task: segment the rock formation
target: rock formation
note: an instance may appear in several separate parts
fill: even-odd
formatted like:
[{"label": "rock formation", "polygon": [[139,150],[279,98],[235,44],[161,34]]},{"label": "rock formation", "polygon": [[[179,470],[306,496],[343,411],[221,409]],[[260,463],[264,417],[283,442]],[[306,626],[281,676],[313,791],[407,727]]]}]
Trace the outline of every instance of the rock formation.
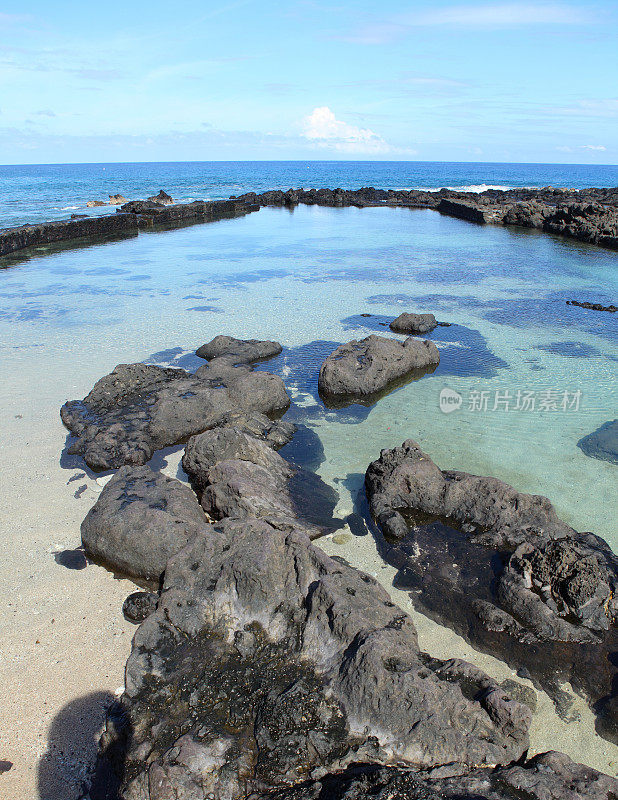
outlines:
[{"label": "rock formation", "polygon": [[600,712],[599,731],[613,740],[618,740],[618,716],[614,707],[618,672],[609,655],[618,647],[617,619],[618,560],[605,541],[590,533],[578,533],[561,521],[547,498],[523,494],[496,479],[440,470],[414,441],[407,441],[400,447],[384,451],[366,472],[366,487],[372,513],[385,536],[384,555],[389,562],[399,568],[398,586],[412,590],[411,599],[420,610],[464,636],[474,645],[501,658],[515,668],[523,668],[554,697],[560,681],[569,681]]},{"label": "rock formation", "polygon": [[82,454],[87,464],[94,470],[111,469],[127,464],[144,464],[151,458],[155,450],[184,441],[190,436],[221,424],[241,414],[250,417],[257,412],[264,414],[278,414],[288,407],[289,399],[281,378],[266,372],[254,372],[249,365],[236,366],[222,352],[221,356],[202,366],[192,375],[181,369],[169,369],[143,364],[119,365],[107,376],[99,380],[83,401],[70,401],[61,408],[62,421],[77,438],[69,452]]},{"label": "rock formation", "polygon": [[438,324],[434,315],[429,313],[425,314],[409,313],[404,312],[397,317],[390,325],[390,329],[397,333],[408,334],[425,334],[434,330]]},{"label": "rock formation", "polygon": [[410,338],[404,341],[372,335],[360,341],[352,341],[337,348],[323,363],[320,370],[318,384],[319,392],[324,399],[338,402],[371,401],[382,391],[391,387],[398,381],[419,377],[434,370],[440,361],[438,349],[432,342]]}]

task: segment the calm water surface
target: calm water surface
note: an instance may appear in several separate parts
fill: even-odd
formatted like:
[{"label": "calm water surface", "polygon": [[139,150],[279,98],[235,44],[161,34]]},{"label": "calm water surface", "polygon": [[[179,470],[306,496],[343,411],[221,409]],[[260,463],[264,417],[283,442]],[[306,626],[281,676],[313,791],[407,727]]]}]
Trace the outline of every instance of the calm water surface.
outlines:
[{"label": "calm water surface", "polygon": [[[339,491],[341,516],[357,509],[363,473],[380,450],[413,437],[440,466],[496,476],[525,491],[548,495],[565,520],[579,529],[596,531],[618,548],[616,520],[618,466],[585,456],[576,441],[617,415],[618,316],[565,306],[565,299],[573,297],[610,303],[618,299],[617,254],[528,231],[478,227],[428,211],[396,209],[334,209],[301,207],[293,212],[268,208],[241,219],[191,227],[88,248],[48,253],[0,270],[0,357],[3,379],[0,395],[36,417],[49,380],[61,380],[68,398],[83,397],[96,379],[121,362],[142,361],[195,368],[200,362],[191,352],[218,333],[279,340],[286,346],[283,355],[263,367],[281,373],[294,397],[290,416],[305,425],[306,461]],[[435,372],[392,393],[370,408],[357,405],[337,411],[326,409],[317,396],[317,373],[322,359],[340,342],[388,331],[383,325],[403,310],[430,311],[452,326],[437,328],[432,337],[440,349],[442,362]],[[445,387],[461,395],[461,407],[450,415],[441,412],[438,399]],[[517,402],[518,393],[535,399],[535,408]],[[54,411],[47,424],[61,425]],[[561,411],[565,391],[569,408]]]}]

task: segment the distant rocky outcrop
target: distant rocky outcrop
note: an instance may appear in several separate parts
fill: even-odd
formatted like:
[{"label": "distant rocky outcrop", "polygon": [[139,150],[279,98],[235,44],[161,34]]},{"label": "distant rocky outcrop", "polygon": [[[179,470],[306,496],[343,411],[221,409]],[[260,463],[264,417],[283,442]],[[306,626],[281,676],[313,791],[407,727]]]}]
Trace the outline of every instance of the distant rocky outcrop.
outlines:
[{"label": "distant rocky outcrop", "polygon": [[174,204],[173,198],[163,190],[161,189],[158,194],[147,198],[147,201],[155,203],[161,205],[170,205]]},{"label": "distant rocky outcrop", "polygon": [[371,510],[385,537],[384,556],[399,569],[398,586],[410,589],[413,601],[420,610],[466,637],[474,645],[526,671],[555,698],[560,681],[569,681],[599,712],[598,730],[614,741],[618,740],[618,715],[616,705],[618,667],[609,656],[618,648],[618,632],[615,624],[618,613],[618,560],[605,541],[590,533],[578,533],[559,519],[547,498],[523,494],[496,479],[440,470],[415,442],[409,440],[400,447],[384,451],[366,472],[366,486]]},{"label": "distant rocky outcrop", "polygon": [[127,202],[127,199],[121,194],[114,194],[109,196],[109,205],[121,205]]},{"label": "distant rocky outcrop", "polygon": [[432,342],[410,338],[403,341],[374,335],[359,341],[354,340],[337,348],[322,364],[319,374],[318,386],[320,394],[325,400],[337,402],[372,401],[381,392],[391,387],[399,381],[420,376],[434,370],[440,361],[438,349]]}]

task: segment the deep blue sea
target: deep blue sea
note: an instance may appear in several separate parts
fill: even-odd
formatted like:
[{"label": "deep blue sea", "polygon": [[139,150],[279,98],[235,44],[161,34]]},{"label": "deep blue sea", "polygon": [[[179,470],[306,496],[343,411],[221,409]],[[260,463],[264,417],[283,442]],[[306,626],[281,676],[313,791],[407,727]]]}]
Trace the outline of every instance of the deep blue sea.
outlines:
[{"label": "deep blue sea", "polygon": [[[538,164],[334,161],[288,162],[187,162],[0,166],[0,227],[66,217],[72,212],[83,211],[88,200],[107,200],[110,194],[120,193],[129,199],[143,198],[164,189],[177,200],[218,199],[250,191],[260,192],[272,188],[304,187],[357,188],[361,187],[438,189],[444,187],[481,191],[486,188],[555,186],[577,188],[618,185],[618,166]],[[89,209],[89,213],[109,213],[112,208]]]}]

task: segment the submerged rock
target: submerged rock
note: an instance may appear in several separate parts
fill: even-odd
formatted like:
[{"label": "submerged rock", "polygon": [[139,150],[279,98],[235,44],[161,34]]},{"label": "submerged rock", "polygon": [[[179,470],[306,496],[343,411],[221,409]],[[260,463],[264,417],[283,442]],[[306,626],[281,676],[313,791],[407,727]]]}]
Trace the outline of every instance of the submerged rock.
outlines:
[{"label": "submerged rock", "polygon": [[604,306],[598,303],[584,302],[573,300],[567,301],[566,302],[567,306],[568,305],[579,307],[590,310],[603,311],[614,313],[618,312],[618,307],[614,305]]},{"label": "submerged rock", "polygon": [[111,374],[99,380],[83,401],[70,401],[61,408],[61,420],[77,438],[68,452],[82,454],[87,464],[95,470],[116,468],[124,464],[144,464],[151,458],[155,450],[184,441],[190,436],[221,424],[240,412],[270,414],[281,412],[289,406],[289,399],[281,378],[266,372],[254,372],[247,366],[236,367],[224,359],[216,359],[210,364],[200,367],[194,376],[181,369],[170,369],[144,364],[125,364],[117,366]]},{"label": "submerged rock", "polygon": [[262,520],[229,520],[207,527],[168,563],[158,607],[137,630],[127,665],[122,711],[111,710],[102,743],[99,767],[105,764],[116,773],[122,798],[153,800],[164,797],[203,798],[241,798],[340,771],[354,763],[394,764],[429,768],[449,764],[450,774],[469,771],[470,766],[506,764],[518,759],[528,746],[529,709],[512,700],[492,679],[465,661],[438,662],[419,651],[413,624],[373,579],[325,555],[299,531],[281,532]]},{"label": "submerged rock", "polygon": [[370,400],[380,392],[392,386],[402,379],[413,379],[434,370],[440,359],[438,349],[431,341],[409,338],[404,341],[373,335],[359,341],[352,341],[337,348],[322,364],[319,375],[318,388],[323,398],[337,401],[350,402],[357,400]]},{"label": "submerged rock", "polygon": [[613,463],[618,465],[618,419],[603,424],[598,429],[579,440],[578,446],[586,455]]},{"label": "submerged rock", "polygon": [[408,313],[404,312],[397,317],[390,325],[391,330],[398,333],[409,334],[424,334],[430,332],[435,329],[438,324],[433,314],[426,314]]},{"label": "submerged rock", "polygon": [[520,493],[497,479],[440,470],[414,441],[407,441],[400,447],[384,451],[366,472],[366,486],[371,509],[387,540],[384,556],[399,569],[398,586],[411,589],[411,599],[420,610],[466,637],[472,644],[506,661],[515,668],[525,667],[533,678],[555,697],[558,683],[567,680],[601,712],[603,734],[618,740],[618,718],[610,701],[618,685],[618,672],[609,655],[618,648],[617,615],[618,560],[605,541],[589,533],[578,533],[560,520],[547,498]]},{"label": "submerged rock", "polygon": [[81,526],[82,541],[88,558],[130,578],[158,587],[160,579],[169,558],[185,546],[207,521],[191,489],[179,481],[145,467],[123,466],[106,485]]},{"label": "submerged rock", "polygon": [[269,358],[282,352],[282,347],[280,343],[272,341],[248,340],[240,340],[229,336],[219,335],[208,343],[203,345],[196,351],[196,355],[207,360],[223,357],[229,357],[236,364],[243,364]]}]

